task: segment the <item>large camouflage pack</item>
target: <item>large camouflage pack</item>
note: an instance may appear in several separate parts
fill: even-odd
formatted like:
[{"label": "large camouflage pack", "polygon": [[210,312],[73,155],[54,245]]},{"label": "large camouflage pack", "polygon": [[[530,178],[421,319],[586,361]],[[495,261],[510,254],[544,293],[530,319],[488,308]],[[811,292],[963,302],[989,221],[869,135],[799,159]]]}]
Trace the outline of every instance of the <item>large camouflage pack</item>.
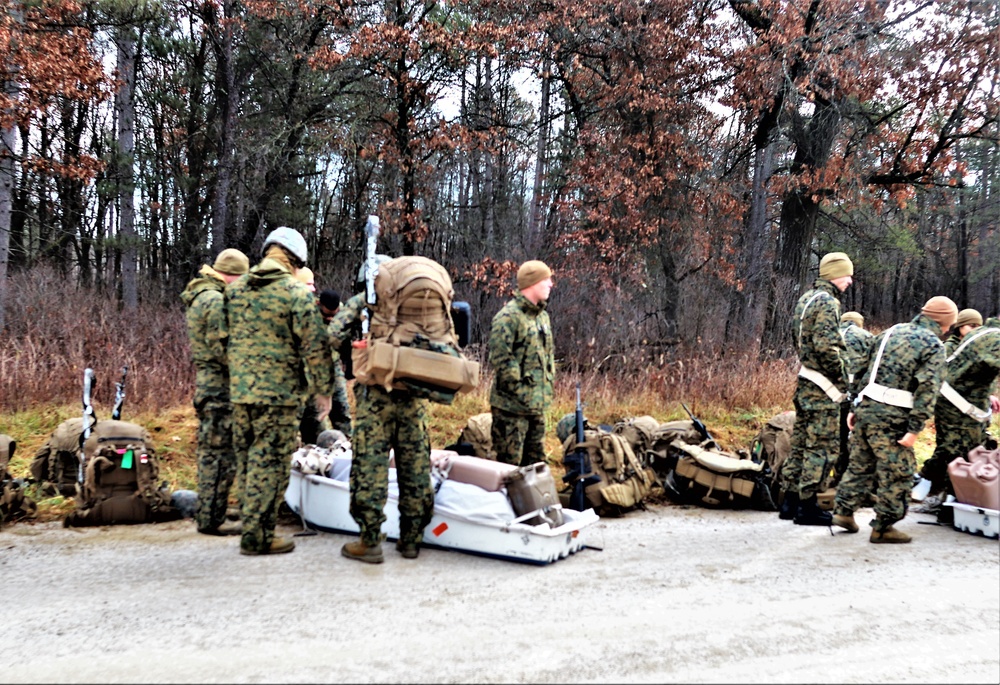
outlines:
[{"label": "large camouflage pack", "polygon": [[[587,450],[591,470],[600,477],[599,481],[586,487],[585,494],[587,504],[601,516],[619,516],[636,507],[640,507],[647,498],[661,494],[662,488],[654,472],[637,457],[630,442],[621,434],[599,429],[586,428],[584,432],[584,441],[578,445]],[[578,448],[575,433],[568,436],[563,444],[564,456]]]},{"label": "large camouflage pack", "polygon": [[15,479],[8,471],[8,466],[16,450],[16,441],[8,435],[0,433],[0,526],[4,521],[26,518],[33,516],[37,509],[36,503],[24,494],[23,483],[22,479]]},{"label": "large camouflage pack", "polygon": [[82,526],[132,524],[180,519],[180,512],[171,505],[171,495],[165,482],[159,484],[159,467],[151,437],[146,429],[134,423],[112,420],[96,422],[84,444],[85,477],[76,502],[77,508],[64,519],[64,526]]},{"label": "large camouflage pack", "polygon": [[42,491],[51,494],[59,494],[65,497],[76,497],[80,463],[80,441],[83,430],[83,420],[80,416],[61,422],[50,437],[36,452],[29,468],[33,479],[42,485]]},{"label": "large camouflage pack", "polygon": [[366,345],[352,349],[353,371],[358,382],[368,385],[382,385],[386,390],[395,389],[406,390],[414,396],[445,404],[452,403],[456,392],[469,392],[479,384],[479,364],[462,356],[451,312],[454,293],[451,279],[444,267],[429,258],[415,256],[394,258],[380,265],[375,281],[375,303],[371,305],[371,320]]},{"label": "large camouflage pack", "polygon": [[751,453],[754,459],[764,462],[768,465],[770,472],[768,487],[774,502],[779,502],[781,495],[781,487],[779,475],[782,466],[791,454],[791,438],[795,421],[795,411],[787,411],[778,414],[765,422],[752,444]]}]

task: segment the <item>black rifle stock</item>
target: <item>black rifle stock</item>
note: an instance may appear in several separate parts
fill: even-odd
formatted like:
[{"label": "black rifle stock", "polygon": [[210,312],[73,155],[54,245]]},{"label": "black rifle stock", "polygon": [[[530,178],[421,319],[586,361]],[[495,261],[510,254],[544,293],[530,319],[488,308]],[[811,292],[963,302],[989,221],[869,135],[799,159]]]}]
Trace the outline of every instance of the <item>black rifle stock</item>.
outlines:
[{"label": "black rifle stock", "polygon": [[564,465],[566,472],[562,480],[571,484],[573,489],[570,498],[569,508],[582,512],[586,507],[586,498],[585,493],[586,487],[600,481],[600,476],[592,472],[587,449],[581,446],[584,442],[584,421],[579,382],[576,383],[576,447],[572,452],[564,456]]},{"label": "black rifle stock", "polygon": [[714,449],[720,449],[718,444],[708,431],[704,423],[695,417],[686,404],[682,402],[682,406],[685,410],[692,421],[694,428],[698,431],[702,438],[703,442],[706,442],[708,447]]},{"label": "black rifle stock", "polygon": [[122,370],[122,374],[120,382],[116,383],[116,392],[115,403],[111,418],[114,420],[120,420],[122,409],[126,394],[125,389],[125,385],[128,368],[128,365],[125,365]]}]

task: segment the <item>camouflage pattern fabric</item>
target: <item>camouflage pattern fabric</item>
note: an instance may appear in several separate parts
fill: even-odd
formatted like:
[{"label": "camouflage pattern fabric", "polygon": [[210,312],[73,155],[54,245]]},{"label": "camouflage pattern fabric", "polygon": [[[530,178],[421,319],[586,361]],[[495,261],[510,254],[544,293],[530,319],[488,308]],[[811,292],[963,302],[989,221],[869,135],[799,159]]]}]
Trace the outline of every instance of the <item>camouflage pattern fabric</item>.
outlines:
[{"label": "camouflage pattern fabric", "polygon": [[201,277],[192,280],[180,296],[186,307],[186,317],[189,341],[196,370],[195,409],[199,421],[196,452],[197,468],[198,505],[194,518],[198,528],[209,529],[217,527],[224,522],[228,499],[236,469],[235,456],[232,445],[231,406],[229,402],[229,373],[226,355],[225,284],[208,265],[202,267]]},{"label": "camouflage pattern fabric", "polygon": [[233,441],[237,454],[243,455],[245,467],[241,505],[242,530],[241,547],[250,551],[261,552],[269,548],[274,537],[278,506],[288,485],[290,469],[290,456],[294,450],[297,428],[297,407],[284,405],[261,405],[233,404]]},{"label": "camouflage pattern fabric", "polygon": [[[798,377],[793,402],[796,415],[792,436],[792,453],[782,467],[781,480],[785,492],[799,493],[803,500],[817,493],[835,463],[840,450],[840,405],[836,403],[811,380]],[[791,323],[801,365],[821,373],[842,391],[846,390],[847,384],[844,360],[845,344],[839,329],[840,310],[839,291],[829,280],[817,279],[812,288],[804,293],[797,302]]]},{"label": "camouflage pattern fabric", "polygon": [[867,354],[869,347],[874,336],[868,331],[858,326],[852,322],[848,321],[841,324],[840,331],[845,343],[844,359],[847,373],[853,376],[862,370],[861,365]]},{"label": "camouflage pattern fabric", "polygon": [[389,449],[393,450],[399,492],[400,540],[405,544],[422,542],[423,531],[433,515],[434,493],[430,478],[430,440],[428,430],[428,404],[426,400],[414,399],[405,392],[397,390],[386,392],[381,386],[361,386],[357,388],[357,416],[355,436],[352,445],[354,453],[350,476],[350,512],[360,529],[360,538],[368,547],[378,544],[385,538],[380,528],[386,519],[384,511],[388,490],[388,467]]},{"label": "camouflage pattern fabric", "polygon": [[545,415],[523,415],[511,414],[493,406],[491,410],[491,445],[497,461],[522,466],[545,461],[544,439],[545,429]]},{"label": "camouflage pattern fabric", "polygon": [[268,549],[273,538],[278,502],[288,484],[289,459],[296,446],[299,412],[303,396],[330,395],[332,387],[329,350],[322,318],[313,295],[303,283],[292,277],[289,267],[274,258],[265,258],[225,289],[231,400],[233,404],[233,442],[237,459],[237,479],[242,481],[241,508],[244,535],[240,544],[246,549],[259,552]]},{"label": "camouflage pattern fabric", "polygon": [[913,408],[908,408],[879,403],[866,396],[855,409],[855,425],[848,468],[837,490],[834,512],[841,515],[851,514],[863,504],[865,498],[874,488],[877,499],[875,510],[877,518],[872,525],[877,531],[883,531],[905,516],[912,486],[912,478],[916,465],[913,449],[900,446],[897,441],[909,433],[920,434],[929,418],[939,390],[945,367],[944,347],[940,339],[941,328],[936,322],[920,313],[911,322],[895,328],[887,343],[874,380],[870,378],[874,360],[888,330],[875,337],[865,361],[865,371],[852,382],[852,394],[857,394],[873,380],[886,387],[909,391],[913,396]]},{"label": "camouflage pattern fabric", "polygon": [[321,316],[313,295],[303,283],[294,278],[286,267],[275,259],[266,258],[226,288],[225,292],[228,335],[228,358],[230,370],[230,394],[232,403],[281,405],[297,407],[304,396],[330,395],[332,390],[329,347]]},{"label": "camouflage pattern fabric", "polygon": [[232,406],[227,402],[206,400],[195,407],[199,422],[197,434],[197,482],[198,502],[194,518],[198,529],[213,529],[224,523],[230,494],[236,472],[236,458],[232,443]]},{"label": "camouflage pattern fabric", "polygon": [[496,314],[492,321],[489,343],[489,361],[495,374],[490,396],[490,406],[511,414],[537,416],[543,415],[552,401],[555,370],[553,338],[548,314],[545,310],[545,301],[535,305],[520,293]]},{"label": "camouflage pattern fabric", "polygon": [[[802,406],[799,390],[794,397],[795,420],[791,438],[791,454],[781,467],[781,482],[785,492],[798,493],[801,499],[807,499],[825,489],[825,482],[836,462],[841,447],[840,421],[841,405],[833,403],[814,383],[804,381],[813,387],[801,387],[801,395],[818,394],[827,399],[826,406],[818,409],[808,409]],[[820,404],[818,396],[815,402],[806,404]]]},{"label": "camouflage pattern fabric", "polygon": [[[989,409],[989,395],[996,392],[996,384],[1000,371],[1000,320],[994,317],[986,320],[981,327],[966,335],[972,339],[947,365],[944,378],[961,396],[980,409]],[[920,474],[931,482],[932,493],[945,489],[951,493],[951,483],[947,473],[947,465],[956,458],[965,458],[972,449],[985,443],[987,439],[986,425],[959,411],[948,399],[939,396],[935,406],[934,416],[936,431],[936,445],[932,457],[925,462]],[[959,346],[955,344],[949,354],[954,354]]]},{"label": "camouflage pattern fabric", "polygon": [[347,381],[340,355],[336,349],[331,349],[333,381],[332,406],[329,416],[329,422],[333,428],[341,431],[350,438],[352,434],[352,421],[350,405],[347,390]]},{"label": "camouflage pattern fabric", "polygon": [[354,295],[341,305],[337,313],[327,326],[327,334],[332,348],[338,350],[344,342],[350,338],[352,325],[361,318],[362,313],[366,306],[366,294],[362,292]]},{"label": "camouflage pattern fabric", "polygon": [[837,490],[833,513],[848,516],[865,504],[870,493],[875,492],[877,498],[874,504],[875,518],[870,525],[880,533],[905,517],[912,487],[916,463],[914,449],[901,446],[896,442],[907,433],[907,418],[899,416],[896,407],[865,400],[870,403],[857,413],[848,468]]}]

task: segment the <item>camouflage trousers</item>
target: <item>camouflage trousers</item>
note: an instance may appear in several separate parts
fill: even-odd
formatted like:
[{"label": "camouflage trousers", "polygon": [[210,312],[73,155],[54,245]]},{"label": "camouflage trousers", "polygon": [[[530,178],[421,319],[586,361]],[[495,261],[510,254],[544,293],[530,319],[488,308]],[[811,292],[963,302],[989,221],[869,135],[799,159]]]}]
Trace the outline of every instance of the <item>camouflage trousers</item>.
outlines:
[{"label": "camouflage trousers", "polygon": [[948,400],[940,401],[936,404],[934,420],[936,433],[935,449],[932,455],[923,465],[920,472],[921,476],[931,481],[931,493],[945,492],[954,495],[947,469],[949,463],[960,457],[968,460],[968,453],[974,448],[985,443],[987,438],[986,425],[960,412]]},{"label": "camouflage trousers", "polygon": [[881,532],[906,516],[916,464],[914,449],[902,446],[898,442],[907,432],[907,419],[885,415],[877,408],[873,411],[863,405],[856,413],[848,468],[837,490],[833,512],[840,515],[850,515],[864,504],[868,496],[874,491],[877,498],[874,507],[876,518],[871,524],[874,529]]},{"label": "camouflage trousers", "polygon": [[386,519],[384,511],[388,493],[389,449],[393,450],[399,495],[400,539],[406,543],[422,543],[423,531],[433,515],[434,493],[430,478],[430,441],[428,431],[428,409],[426,400],[416,399],[401,391],[387,392],[379,386],[360,385],[355,387],[357,403],[357,418],[352,446],[354,454],[350,474],[350,513],[359,526],[361,541],[370,546],[380,543],[385,538],[380,528]]},{"label": "camouflage trousers", "polygon": [[233,404],[233,444],[240,464],[245,466],[241,511],[242,527],[241,548],[254,551],[263,551],[269,548],[274,536],[278,507],[288,485],[290,469],[290,457],[296,448],[297,406]]},{"label": "camouflage trousers", "polygon": [[545,461],[544,439],[545,429],[545,415],[515,415],[492,406],[491,442],[497,461],[510,464],[523,466]]},{"label": "camouflage trousers", "polygon": [[213,529],[225,522],[229,496],[236,472],[236,458],[232,442],[232,408],[229,402],[207,398],[195,406],[199,423],[197,435],[197,481],[198,503],[194,518],[198,529]]},{"label": "camouflage trousers", "polygon": [[344,373],[343,366],[339,360],[335,360],[334,375],[334,388],[332,396],[332,405],[329,420],[333,428],[339,430],[350,438],[352,434],[352,421],[347,386],[347,381]]},{"label": "camouflage trousers", "polygon": [[785,492],[797,493],[804,500],[820,492],[840,453],[840,405],[830,401],[826,404],[812,405],[808,409],[801,406],[797,395],[794,403],[796,413],[794,427],[791,439],[791,454],[781,468],[781,483]]}]

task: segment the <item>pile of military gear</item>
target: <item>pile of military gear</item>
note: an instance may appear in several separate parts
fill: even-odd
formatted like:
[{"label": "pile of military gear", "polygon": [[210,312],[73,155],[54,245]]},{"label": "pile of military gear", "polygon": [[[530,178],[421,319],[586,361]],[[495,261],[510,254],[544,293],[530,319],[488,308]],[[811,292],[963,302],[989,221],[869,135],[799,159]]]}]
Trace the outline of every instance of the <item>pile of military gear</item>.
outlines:
[{"label": "pile of military gear", "polygon": [[445,447],[445,450],[454,451],[461,455],[474,456],[485,459],[495,459],[492,449],[492,439],[491,435],[492,421],[492,412],[485,412],[471,416],[468,420],[466,425],[455,442]]},{"label": "pile of military gear", "polygon": [[0,433],[0,525],[7,521],[13,521],[33,517],[38,508],[33,500],[25,495],[24,488],[24,479],[13,477],[8,471],[8,466],[16,451],[16,441],[8,435]]},{"label": "pile of military gear", "polygon": [[714,508],[749,508],[767,511],[776,511],[770,488],[773,478],[771,469],[765,460],[752,458],[743,451],[735,453],[722,449],[701,422],[684,406],[691,419],[662,423],[652,436],[651,446],[647,452],[647,461],[660,479],[669,498],[676,503],[692,504]]},{"label": "pile of military gear", "polygon": [[[752,444],[751,451],[752,459],[767,465],[769,471],[767,481],[771,499],[775,505],[780,505],[784,498],[780,477],[781,468],[790,456],[792,451],[791,442],[796,416],[794,411],[790,410],[775,415],[765,422]],[[829,511],[833,509],[836,492],[836,484],[846,468],[846,464],[838,464],[834,471],[829,472],[821,485],[817,498],[817,504],[821,510]]]}]

